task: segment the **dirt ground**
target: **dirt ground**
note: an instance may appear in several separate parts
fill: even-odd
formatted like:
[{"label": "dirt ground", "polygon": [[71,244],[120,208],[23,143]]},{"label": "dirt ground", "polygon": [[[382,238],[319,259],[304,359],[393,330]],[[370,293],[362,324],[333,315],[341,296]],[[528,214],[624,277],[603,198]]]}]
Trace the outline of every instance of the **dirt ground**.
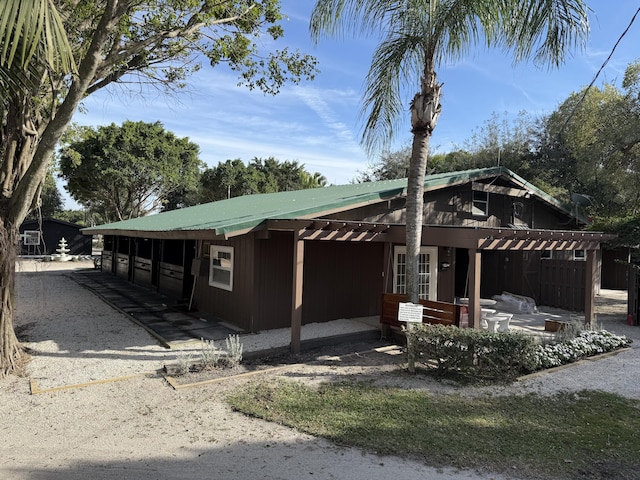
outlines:
[{"label": "dirt ground", "polygon": [[[461,392],[458,387],[424,378],[416,378],[399,372],[403,357],[393,347],[372,351],[359,344],[338,352],[325,351],[314,363],[303,357],[298,364],[249,376],[229,377],[212,383],[175,389],[158,373],[164,365],[176,362],[186,351],[168,351],[126,317],[64,275],[68,272],[51,268],[43,272],[20,272],[16,325],[34,356],[24,377],[0,380],[0,430],[3,440],[0,449],[0,479],[30,480],[121,479],[332,479],[469,479],[507,479],[503,476],[449,469],[435,469],[421,463],[393,457],[381,457],[349,448],[340,447],[296,431],[232,412],[223,400],[228,391],[258,376],[282,377],[308,382],[371,377],[385,384],[408,386],[436,392]],[[635,348],[610,359],[570,368],[571,374],[555,373],[496,390],[500,395],[533,391],[547,394],[568,387],[568,376],[582,388],[590,388],[599,377],[609,382],[602,388],[617,391],[630,383],[640,384],[639,353]],[[622,297],[598,302],[602,321],[638,339],[638,327],[627,327],[621,307]],[[486,394],[486,388],[472,388],[463,394]]]}]

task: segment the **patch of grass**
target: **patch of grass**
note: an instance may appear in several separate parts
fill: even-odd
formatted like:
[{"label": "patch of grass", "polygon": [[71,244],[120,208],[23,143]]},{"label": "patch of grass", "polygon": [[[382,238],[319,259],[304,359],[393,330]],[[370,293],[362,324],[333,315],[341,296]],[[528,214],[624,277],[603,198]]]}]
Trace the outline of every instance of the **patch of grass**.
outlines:
[{"label": "patch of grass", "polygon": [[423,459],[428,465],[483,469],[488,471],[516,473],[529,478],[565,479],[636,478],[640,469],[640,402],[597,391],[558,394],[551,397],[537,395],[464,397],[459,395],[434,395],[418,391],[375,387],[365,383],[327,383],[315,389],[296,382],[251,383],[227,398],[233,408],[246,414],[289,426],[312,435],[328,439],[338,444],[352,446],[383,455],[395,455]]}]

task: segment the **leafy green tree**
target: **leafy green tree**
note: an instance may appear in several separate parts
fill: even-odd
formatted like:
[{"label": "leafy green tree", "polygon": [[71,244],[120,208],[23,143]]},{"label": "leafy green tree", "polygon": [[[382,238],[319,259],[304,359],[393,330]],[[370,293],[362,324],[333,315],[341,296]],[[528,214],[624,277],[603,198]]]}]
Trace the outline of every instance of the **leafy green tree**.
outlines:
[{"label": "leafy green tree", "polygon": [[473,134],[464,144],[464,151],[469,153],[467,160],[466,168],[484,168],[498,166],[504,166],[515,172],[523,175],[527,167],[527,163],[534,150],[536,139],[535,133],[539,127],[540,121],[534,118],[526,112],[521,111],[514,120],[509,117],[506,112],[501,116],[494,111],[486,122],[480,127],[474,130]]},{"label": "leafy green tree", "polygon": [[323,34],[335,35],[344,30],[382,36],[366,78],[363,113],[367,116],[362,141],[369,151],[375,151],[379,145],[386,145],[396,132],[407,101],[403,97],[407,86],[419,84],[419,90],[410,102],[410,116],[413,139],[407,190],[407,292],[410,302],[418,303],[418,260],[422,229],[424,179],[429,151],[429,142],[441,111],[440,99],[443,85],[437,82],[436,69],[444,62],[460,59],[472,46],[483,44],[512,51],[515,62],[533,57],[539,62],[558,65],[563,61],[565,50],[584,39],[588,31],[587,5],[583,0],[318,0],[311,17],[311,33],[316,40]]},{"label": "leafy green tree", "polygon": [[396,151],[386,151],[379,156],[378,160],[368,165],[366,170],[358,172],[355,182],[359,183],[366,182],[406,178],[408,175],[409,166],[411,155],[411,147],[408,146]]},{"label": "leafy green tree", "polygon": [[[411,156],[411,147],[409,146],[396,151],[388,151],[382,154],[377,161],[370,164],[365,171],[360,172],[354,181],[358,183],[362,182],[387,180],[407,178]],[[447,153],[439,153],[430,155],[429,160],[428,173],[432,174],[464,170],[474,168],[481,168],[475,155],[464,150],[455,150]]]},{"label": "leafy green tree", "polygon": [[429,161],[428,172],[431,174],[465,170],[473,168],[479,168],[477,162],[472,154],[465,150],[456,150],[446,153],[437,153],[429,156]]},{"label": "leafy green tree", "polygon": [[126,121],[120,126],[113,124],[96,128],[84,128],[79,131],[80,138],[64,145],[60,157],[61,176],[67,181],[67,190],[76,201],[99,214],[107,221],[115,221],[142,216],[160,210],[172,194],[197,190],[202,162],[198,159],[199,147],[185,138],[178,138],[173,133],[165,131],[160,122],[151,123]]},{"label": "leafy green tree", "polygon": [[300,174],[300,184],[302,189],[321,188],[327,186],[327,180],[325,176],[318,172],[314,172],[313,174],[303,171]]},{"label": "leafy green tree", "polygon": [[[188,74],[199,68],[201,59],[205,59],[214,67],[222,64],[237,73],[241,84],[270,94],[277,93],[283,84],[312,78],[316,71],[316,59],[286,48],[278,50],[275,42],[283,35],[279,0],[227,0],[220,2],[205,0],[151,0],[143,2],[128,0],[58,0],[29,0],[2,0],[0,8],[0,52],[15,52],[0,56],[0,114],[2,118],[0,133],[0,251],[12,253],[0,256],[0,375],[13,370],[21,357],[21,349],[13,330],[13,291],[18,227],[33,208],[57,145],[82,100],[93,93],[111,85],[132,83],[155,86],[162,90],[171,91],[183,85]],[[262,45],[274,48],[267,52]]]},{"label": "leafy green tree", "polygon": [[202,175],[200,181],[200,193],[199,204],[233,197],[258,193],[269,193],[322,187],[326,185],[326,178],[318,172],[312,174],[306,171],[302,165],[295,161],[288,161],[280,162],[272,157],[262,159],[256,157],[246,165],[241,159],[229,160],[206,170]]},{"label": "leafy green tree", "polygon": [[89,217],[86,211],[80,210],[64,210],[55,214],[56,219],[84,226],[92,226],[98,224],[95,222],[91,222]]},{"label": "leafy green tree", "polygon": [[200,194],[199,203],[203,203],[256,193],[260,193],[258,176],[254,172],[250,172],[247,167],[241,159],[228,160],[204,171],[200,179]]},{"label": "leafy green tree", "polygon": [[623,217],[640,214],[640,99],[638,95],[638,80],[636,64],[631,64],[627,70],[622,91],[610,83],[571,94],[545,121],[544,128],[540,130],[540,140],[532,166],[543,180],[557,189],[561,199],[570,202],[572,193],[588,194],[593,200],[590,211],[593,215]]},{"label": "leafy green tree", "polygon": [[276,159],[272,157],[265,159],[254,157],[249,163],[247,167],[249,171],[257,172],[258,182],[258,191],[261,193],[267,193],[283,191],[290,191],[302,189],[303,175],[307,174],[303,166],[296,161],[288,161],[280,162]]}]

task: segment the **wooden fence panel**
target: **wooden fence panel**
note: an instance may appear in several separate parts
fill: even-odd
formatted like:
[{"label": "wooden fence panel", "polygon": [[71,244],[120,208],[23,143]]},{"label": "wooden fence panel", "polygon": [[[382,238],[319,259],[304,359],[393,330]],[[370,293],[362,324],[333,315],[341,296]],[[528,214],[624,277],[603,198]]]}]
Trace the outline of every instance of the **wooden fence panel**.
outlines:
[{"label": "wooden fence panel", "polygon": [[584,311],[585,305],[586,262],[582,261],[555,260],[550,259],[542,261],[540,284],[540,291],[541,297],[539,303],[542,305],[555,307],[573,311]]}]

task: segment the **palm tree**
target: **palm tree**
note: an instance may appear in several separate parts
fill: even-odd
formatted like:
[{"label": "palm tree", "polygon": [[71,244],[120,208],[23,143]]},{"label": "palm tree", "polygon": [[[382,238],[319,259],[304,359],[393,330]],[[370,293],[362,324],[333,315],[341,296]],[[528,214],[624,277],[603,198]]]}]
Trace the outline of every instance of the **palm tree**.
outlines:
[{"label": "palm tree", "polygon": [[[10,95],[12,91],[27,89],[31,86],[30,76],[39,74],[42,70],[38,66],[45,66],[56,71],[70,72],[75,70],[75,63],[62,21],[55,7],[53,0],[4,0],[0,6],[0,94]],[[31,63],[35,58],[37,63]]]},{"label": "palm tree", "polygon": [[418,260],[422,237],[424,180],[429,150],[429,142],[441,111],[440,101],[442,85],[437,82],[436,68],[444,62],[460,59],[473,46],[500,47],[512,52],[515,63],[533,57],[537,63],[558,66],[563,62],[566,51],[571,47],[583,45],[589,31],[586,2],[582,0],[317,0],[310,20],[310,31],[315,42],[324,34],[331,36],[346,32],[380,35],[381,41],[374,53],[365,84],[362,114],[366,119],[361,141],[370,154],[387,145],[398,129],[404,109],[403,91],[417,84],[419,90],[410,102],[412,143],[406,202],[407,292],[410,302],[419,302],[418,279]]},{"label": "palm tree", "polygon": [[312,174],[304,170],[300,171],[300,184],[302,189],[322,188],[326,186],[327,180],[325,176],[318,172]]}]

